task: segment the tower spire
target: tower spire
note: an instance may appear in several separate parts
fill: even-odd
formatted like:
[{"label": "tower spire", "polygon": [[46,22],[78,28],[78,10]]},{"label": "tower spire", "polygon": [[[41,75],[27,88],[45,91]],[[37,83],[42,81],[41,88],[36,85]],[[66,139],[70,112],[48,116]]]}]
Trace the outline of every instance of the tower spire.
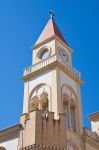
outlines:
[{"label": "tower spire", "polygon": [[48,39],[49,39],[54,36],[57,36],[60,40],[61,38],[61,42],[62,41],[67,45],[68,45],[63,36],[58,27],[53,18],[54,17],[54,13],[51,9],[49,12],[50,16],[50,18],[47,24],[39,37],[35,44],[36,45],[41,43]]}]

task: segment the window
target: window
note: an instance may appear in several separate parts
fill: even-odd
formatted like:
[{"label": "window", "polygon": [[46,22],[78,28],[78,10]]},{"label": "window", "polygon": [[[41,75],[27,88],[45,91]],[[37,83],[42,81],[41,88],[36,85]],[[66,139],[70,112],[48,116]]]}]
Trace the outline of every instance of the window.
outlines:
[{"label": "window", "polygon": [[44,49],[41,54],[40,53],[39,59],[46,59],[47,58],[49,54],[49,50],[48,49]]},{"label": "window", "polygon": [[76,128],[76,121],[75,110],[75,106],[71,106],[71,122],[72,128],[75,132]]},{"label": "window", "polygon": [[49,87],[48,86],[44,84],[41,84],[39,85],[32,90],[30,94],[29,101],[29,111],[32,111],[37,109],[45,111],[45,110],[49,110],[49,94],[50,96],[49,91]]},{"label": "window", "polygon": [[66,128],[68,128],[68,110],[66,113]]},{"label": "window", "polygon": [[48,110],[48,94],[45,92],[42,93],[42,94],[38,96],[34,96],[30,101],[30,111],[38,109],[46,111],[44,110]]},{"label": "window", "polygon": [[64,88],[62,90],[62,99],[63,105],[62,103],[63,107],[63,111],[66,115],[66,128],[69,128],[73,130],[73,131],[77,131],[77,125],[76,118],[77,116],[76,115],[77,109],[76,104],[77,100],[75,95],[73,89],[69,88],[71,87],[64,86]]}]

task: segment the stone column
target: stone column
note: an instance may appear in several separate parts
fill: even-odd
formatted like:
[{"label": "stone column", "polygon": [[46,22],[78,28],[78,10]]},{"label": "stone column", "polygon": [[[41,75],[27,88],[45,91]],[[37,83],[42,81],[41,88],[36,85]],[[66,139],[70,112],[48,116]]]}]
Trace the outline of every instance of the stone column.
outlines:
[{"label": "stone column", "polygon": [[72,128],[71,123],[71,117],[70,104],[70,99],[68,102],[68,127],[71,129]]},{"label": "stone column", "polygon": [[77,109],[75,104],[75,130],[78,131],[78,122],[77,113]]},{"label": "stone column", "polygon": [[40,111],[42,109],[41,102],[39,100],[38,107]]}]

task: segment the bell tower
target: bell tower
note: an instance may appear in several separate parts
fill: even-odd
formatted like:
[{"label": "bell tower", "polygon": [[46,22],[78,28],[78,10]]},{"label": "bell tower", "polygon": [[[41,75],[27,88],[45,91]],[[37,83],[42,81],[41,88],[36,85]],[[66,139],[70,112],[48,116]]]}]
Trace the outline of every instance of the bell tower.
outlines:
[{"label": "bell tower", "polygon": [[60,31],[53,18],[53,14],[51,11],[50,14],[51,16],[48,22],[32,49],[33,54],[32,57],[32,66],[25,68],[23,77],[22,78],[24,81],[24,95],[23,110],[23,114],[28,113],[34,110],[41,110],[50,112],[54,112],[56,114],[56,118],[58,118],[58,114],[61,113],[66,114],[66,125],[67,127],[80,133],[82,132],[82,112],[81,103],[80,90],[80,86],[82,82],[80,78],[80,72],[75,69],[72,65],[72,51]]}]

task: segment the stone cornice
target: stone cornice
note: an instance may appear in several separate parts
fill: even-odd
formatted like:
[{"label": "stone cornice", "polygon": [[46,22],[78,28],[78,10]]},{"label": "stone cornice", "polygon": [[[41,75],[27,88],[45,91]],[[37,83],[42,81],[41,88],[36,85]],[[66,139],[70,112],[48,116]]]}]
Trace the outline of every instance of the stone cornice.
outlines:
[{"label": "stone cornice", "polygon": [[42,144],[44,145],[36,144],[32,144],[34,145],[30,145],[23,148],[18,149],[21,150],[30,150],[41,149],[45,150],[43,149],[50,149],[61,150],[65,150],[67,148],[65,148],[51,144]]},{"label": "stone cornice", "polygon": [[65,45],[67,44],[63,42],[60,38],[55,35],[51,37],[40,43],[33,46],[32,45],[32,50],[33,50],[47,43],[48,42],[50,42],[52,40],[57,40],[66,48],[71,52],[72,52],[72,49],[67,45]]},{"label": "stone cornice", "polygon": [[21,127],[21,124],[16,124],[16,125],[9,127],[0,131],[0,138],[1,138],[5,136],[10,135],[10,134],[15,132],[20,131]]},{"label": "stone cornice", "polygon": [[89,115],[89,117],[92,121],[99,120],[99,112],[95,112],[95,113]]}]

